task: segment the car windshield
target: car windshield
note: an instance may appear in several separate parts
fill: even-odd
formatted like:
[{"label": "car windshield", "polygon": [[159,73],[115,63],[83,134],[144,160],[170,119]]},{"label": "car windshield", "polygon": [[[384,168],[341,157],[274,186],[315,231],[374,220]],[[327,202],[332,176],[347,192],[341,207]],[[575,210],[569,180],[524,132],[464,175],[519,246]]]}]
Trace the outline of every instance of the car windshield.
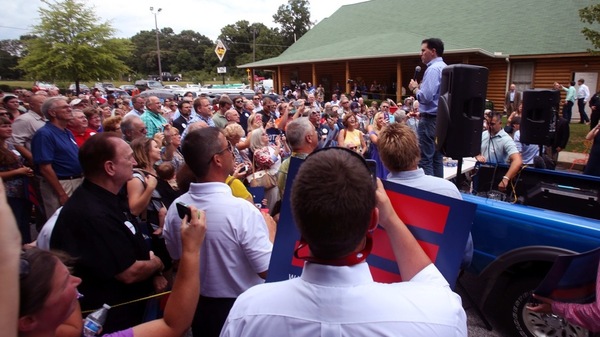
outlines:
[{"label": "car windshield", "polygon": [[155,81],[148,81],[147,83],[148,87],[159,88],[163,88],[162,84],[159,83],[161,82]]}]

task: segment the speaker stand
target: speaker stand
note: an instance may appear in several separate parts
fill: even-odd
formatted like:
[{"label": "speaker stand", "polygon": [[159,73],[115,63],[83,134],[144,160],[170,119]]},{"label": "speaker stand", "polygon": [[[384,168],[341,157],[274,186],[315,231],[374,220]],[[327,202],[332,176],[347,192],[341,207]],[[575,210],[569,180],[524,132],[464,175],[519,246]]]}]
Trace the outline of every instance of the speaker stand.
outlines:
[{"label": "speaker stand", "polygon": [[458,158],[457,163],[457,172],[456,177],[455,184],[460,191],[461,182],[462,178],[462,166],[463,160],[462,156]]}]

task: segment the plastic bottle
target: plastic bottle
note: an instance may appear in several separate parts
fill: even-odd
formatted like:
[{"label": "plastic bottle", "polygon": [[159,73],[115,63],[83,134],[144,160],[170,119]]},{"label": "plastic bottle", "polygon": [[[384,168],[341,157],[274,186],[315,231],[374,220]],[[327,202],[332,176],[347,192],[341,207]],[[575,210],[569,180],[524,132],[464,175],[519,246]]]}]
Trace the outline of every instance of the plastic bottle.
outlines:
[{"label": "plastic bottle", "polygon": [[87,316],[84,322],[83,327],[83,336],[89,337],[98,336],[105,322],[107,317],[108,311],[111,307],[107,304],[103,304],[103,307]]}]

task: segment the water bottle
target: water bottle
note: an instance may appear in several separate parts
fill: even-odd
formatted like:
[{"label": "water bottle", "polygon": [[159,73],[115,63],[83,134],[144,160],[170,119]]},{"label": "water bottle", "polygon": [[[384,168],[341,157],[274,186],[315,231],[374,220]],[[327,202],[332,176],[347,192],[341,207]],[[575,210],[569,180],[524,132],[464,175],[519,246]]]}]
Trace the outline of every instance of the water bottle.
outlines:
[{"label": "water bottle", "polygon": [[84,322],[83,327],[83,336],[89,337],[98,336],[101,329],[105,322],[107,317],[108,311],[111,307],[107,304],[103,304],[103,307],[87,316]]}]

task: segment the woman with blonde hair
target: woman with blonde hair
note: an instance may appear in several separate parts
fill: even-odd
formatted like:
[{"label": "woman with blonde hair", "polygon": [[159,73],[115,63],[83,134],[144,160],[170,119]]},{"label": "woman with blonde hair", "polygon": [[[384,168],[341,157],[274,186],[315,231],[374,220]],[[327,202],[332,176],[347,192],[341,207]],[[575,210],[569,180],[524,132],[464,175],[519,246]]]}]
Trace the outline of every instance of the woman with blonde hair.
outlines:
[{"label": "woman with blonde hair", "polygon": [[262,114],[260,113],[253,113],[249,116],[248,121],[248,126],[247,135],[249,136],[252,131],[259,128],[263,127]]},{"label": "woman with blonde hair", "polygon": [[379,112],[375,114],[373,123],[367,127],[367,134],[370,140],[370,147],[369,151],[370,155],[370,159],[374,160],[377,164],[377,169],[376,173],[377,177],[383,180],[387,179],[388,171],[383,164],[379,155],[378,146],[379,133],[385,126],[386,128],[388,122],[385,120],[383,112]]},{"label": "woman with blonde hair", "polygon": [[340,147],[345,147],[362,155],[367,151],[366,144],[364,138],[364,134],[357,128],[358,124],[358,121],[354,113],[349,113],[344,116],[343,120],[343,124],[346,128],[341,130],[338,136],[338,143]]},{"label": "woman with blonde hair", "polygon": [[[171,266],[171,260],[166,249],[165,243],[162,237],[162,232],[167,211],[160,194],[156,189],[158,184],[157,173],[155,169],[155,164],[161,160],[161,149],[156,140],[151,138],[142,137],[136,139],[131,142],[131,146],[134,158],[137,164],[134,169],[133,178],[128,181],[126,185],[129,206],[131,214],[138,217],[142,226],[144,226],[150,236],[152,249],[157,256],[159,256],[165,265],[165,271]],[[168,284],[165,277],[161,278],[159,286],[164,290]]]},{"label": "woman with blonde hair", "polygon": [[122,135],[122,132],[120,127],[123,118],[120,116],[114,116],[112,117],[106,118],[102,123],[102,127],[105,133],[106,132],[115,132],[121,135]]},{"label": "woman with blonde hair", "polygon": [[[254,129],[250,135],[250,147],[253,153],[253,157],[254,173],[263,170],[271,176],[276,176],[281,165],[281,158],[280,154],[281,142],[279,136],[276,140],[276,144],[272,145],[269,145],[269,138],[264,128]],[[265,188],[265,197],[267,200],[267,208],[271,210],[279,199],[279,190],[276,184],[273,187]]]},{"label": "woman with blonde hair", "polygon": [[[227,125],[224,129],[223,132],[226,138],[234,147],[234,153],[235,162],[236,166],[240,164],[245,164],[250,163],[247,150],[241,150],[237,147],[240,142],[245,135],[244,131],[241,125],[236,123]],[[248,146],[250,145],[249,137],[247,138]]]}]

